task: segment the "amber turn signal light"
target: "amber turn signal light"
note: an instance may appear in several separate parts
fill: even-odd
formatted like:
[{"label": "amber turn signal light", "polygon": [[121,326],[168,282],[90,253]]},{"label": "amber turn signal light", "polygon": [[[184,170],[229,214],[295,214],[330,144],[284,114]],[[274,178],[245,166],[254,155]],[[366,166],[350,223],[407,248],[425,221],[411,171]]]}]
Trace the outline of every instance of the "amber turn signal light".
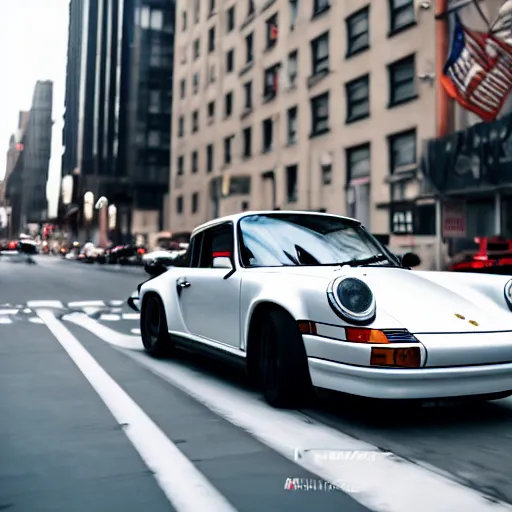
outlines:
[{"label": "amber turn signal light", "polygon": [[316,325],[314,322],[303,320],[297,322],[299,329],[300,333],[303,334],[307,334],[316,335],[317,333]]},{"label": "amber turn signal light", "polygon": [[421,362],[421,353],[419,347],[397,348],[392,348],[388,347],[384,348],[378,347],[373,347],[371,350],[371,358],[370,362],[371,366],[380,366],[400,368],[420,368]]},{"label": "amber turn signal light", "polygon": [[363,328],[345,328],[346,340],[350,342],[360,343],[381,344],[388,344],[389,341],[384,332],[378,330]]}]

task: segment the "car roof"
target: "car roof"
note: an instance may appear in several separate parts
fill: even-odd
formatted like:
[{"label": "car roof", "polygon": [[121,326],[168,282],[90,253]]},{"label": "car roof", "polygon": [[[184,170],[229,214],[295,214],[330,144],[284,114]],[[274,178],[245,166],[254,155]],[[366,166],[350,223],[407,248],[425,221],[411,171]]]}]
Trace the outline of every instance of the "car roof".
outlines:
[{"label": "car roof", "polygon": [[205,223],[195,228],[191,234],[191,238],[198,233],[208,228],[228,222],[231,222],[235,224],[241,219],[249,216],[260,215],[309,215],[341,219],[360,225],[361,223],[356,219],[344,216],[337,215],[320,212],[295,210],[263,210],[259,211],[248,211],[218,218]]}]

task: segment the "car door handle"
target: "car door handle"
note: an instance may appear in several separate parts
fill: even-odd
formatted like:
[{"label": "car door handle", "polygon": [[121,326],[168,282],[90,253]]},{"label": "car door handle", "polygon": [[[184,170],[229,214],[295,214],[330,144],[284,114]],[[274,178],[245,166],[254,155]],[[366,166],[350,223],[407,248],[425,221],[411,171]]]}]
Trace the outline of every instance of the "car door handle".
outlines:
[{"label": "car door handle", "polygon": [[177,287],[183,289],[191,286],[191,283],[186,280],[187,279],[182,277],[177,280]]}]

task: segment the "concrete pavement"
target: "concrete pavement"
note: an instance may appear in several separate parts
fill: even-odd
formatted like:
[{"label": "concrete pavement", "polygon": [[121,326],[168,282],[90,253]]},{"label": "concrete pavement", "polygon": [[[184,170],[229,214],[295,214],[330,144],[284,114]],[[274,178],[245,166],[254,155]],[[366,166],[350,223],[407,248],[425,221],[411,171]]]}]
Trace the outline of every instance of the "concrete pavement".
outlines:
[{"label": "concrete pavement", "polygon": [[[25,511],[138,510],[312,510],[425,510],[449,510],[455,499],[465,510],[506,510],[505,504],[494,506],[478,497],[483,494],[512,503],[511,463],[506,454],[512,447],[509,426],[512,414],[510,399],[486,405],[418,412],[388,410],[326,395],[315,409],[293,413],[270,410],[239,375],[219,366],[185,354],[172,361],[153,361],[141,352],[137,316],[120,304],[146,275],[102,270],[94,266],[71,264],[56,258],[38,256],[35,265],[0,261],[0,509]],[[368,487],[362,490],[348,484],[344,492],[325,491],[291,492],[283,489],[288,478],[305,478],[319,482],[318,474],[302,468],[285,449],[312,447],[378,449],[404,457],[398,467],[390,460],[377,462],[367,469]],[[336,471],[361,485],[361,471],[346,461],[347,470]],[[386,490],[402,487],[402,498],[388,495]]]}]

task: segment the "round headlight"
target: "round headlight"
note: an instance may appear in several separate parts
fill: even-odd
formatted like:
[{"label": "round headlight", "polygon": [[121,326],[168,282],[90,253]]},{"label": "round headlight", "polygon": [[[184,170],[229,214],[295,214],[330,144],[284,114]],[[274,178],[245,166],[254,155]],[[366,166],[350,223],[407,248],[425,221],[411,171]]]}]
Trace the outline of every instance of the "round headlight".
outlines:
[{"label": "round headlight", "polygon": [[506,283],[504,290],[504,293],[506,301],[510,309],[512,309],[512,279]]},{"label": "round headlight", "polygon": [[338,277],[329,284],[327,292],[328,298],[331,306],[336,313],[348,322],[358,324],[370,323],[374,319],[376,311],[376,304],[374,296],[368,285],[358,278],[345,276],[343,277]]}]

